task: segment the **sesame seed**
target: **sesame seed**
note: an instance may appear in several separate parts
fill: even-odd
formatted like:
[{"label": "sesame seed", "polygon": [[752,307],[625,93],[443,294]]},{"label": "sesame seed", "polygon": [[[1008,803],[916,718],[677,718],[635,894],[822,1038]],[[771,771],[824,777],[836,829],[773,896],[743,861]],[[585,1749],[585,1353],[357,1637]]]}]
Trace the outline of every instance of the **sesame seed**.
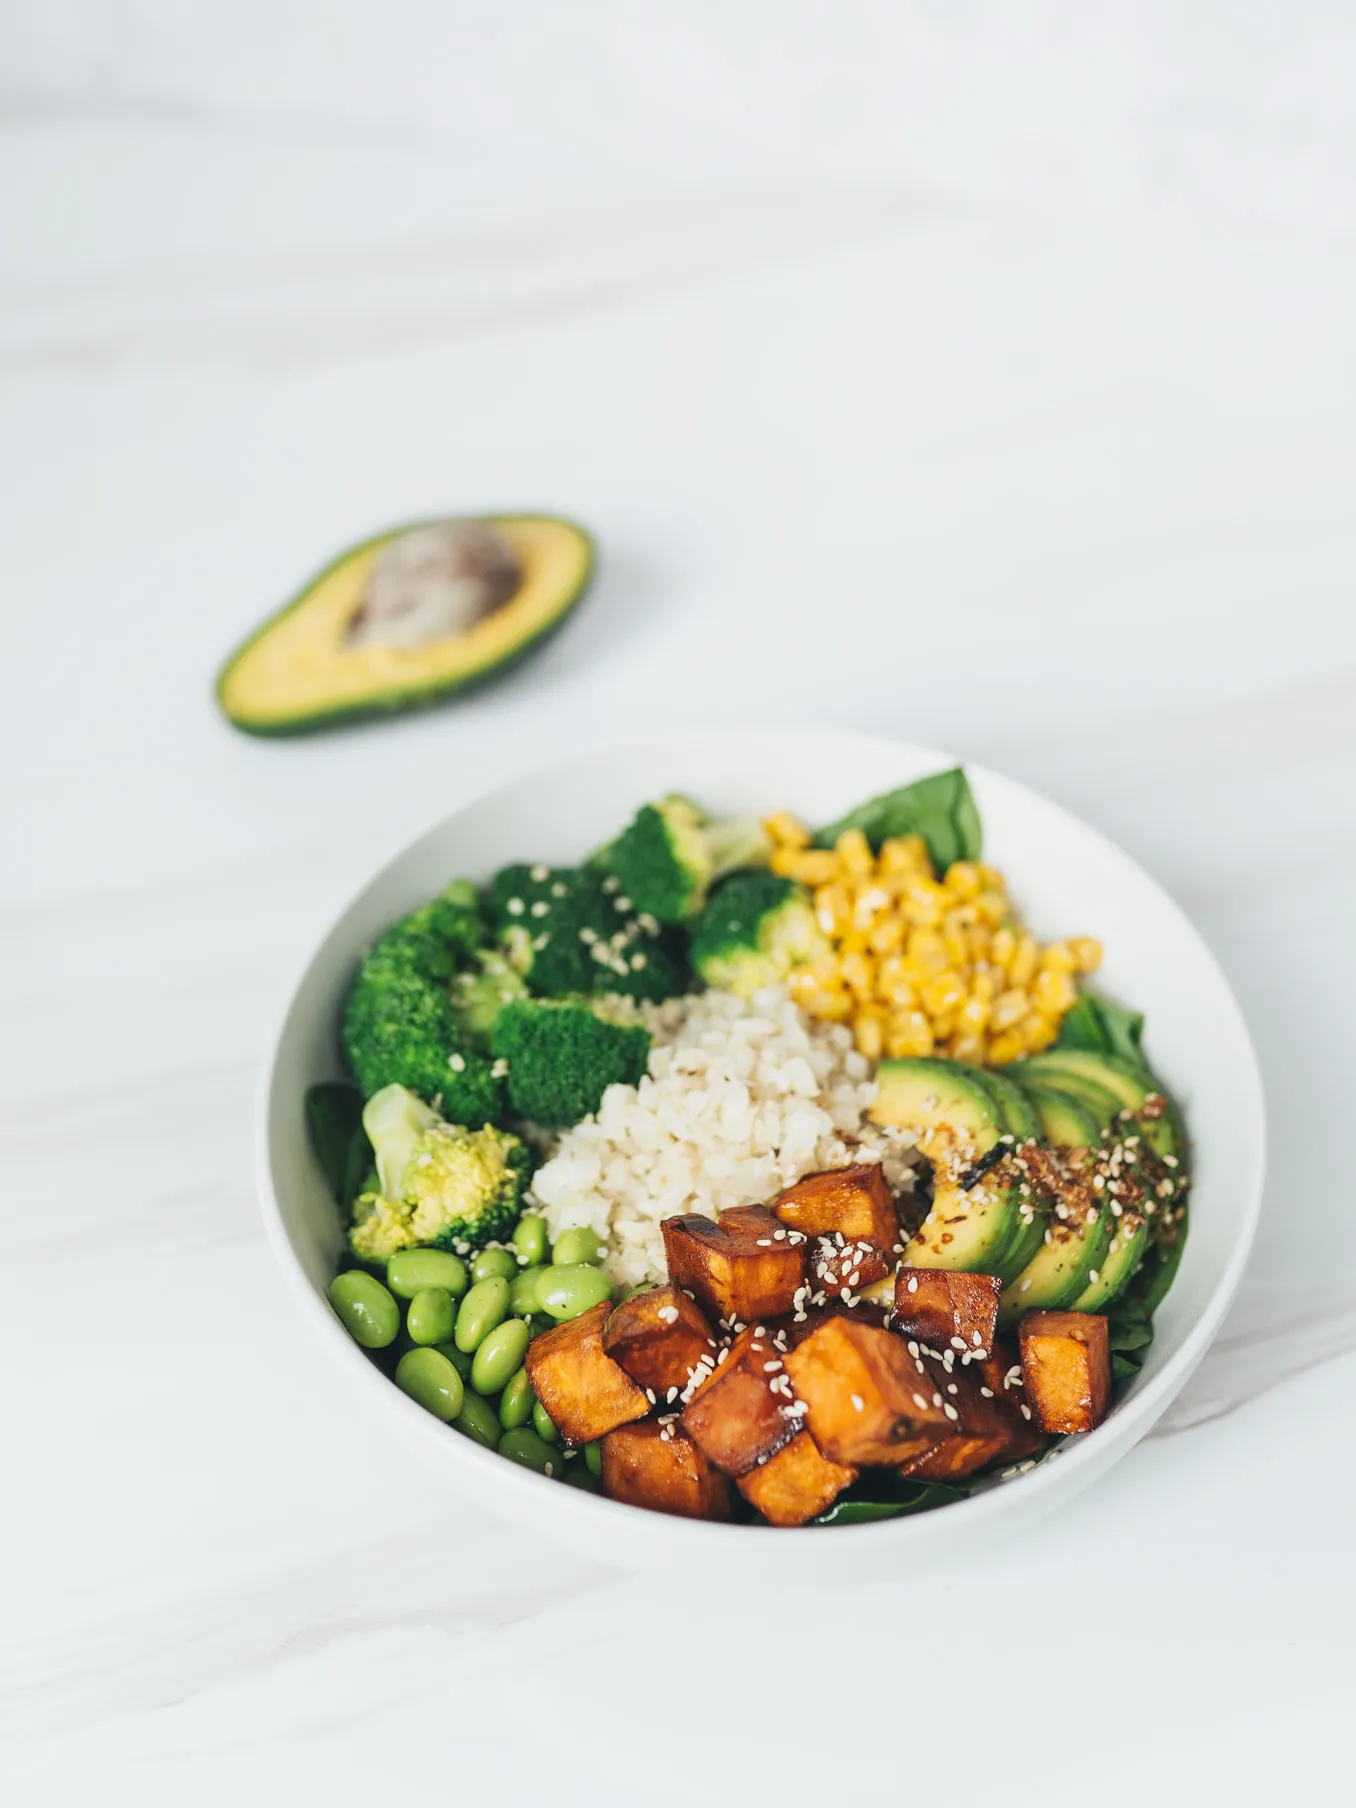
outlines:
[{"label": "sesame seed", "polygon": [[1032,1416],[1031,1409],[1024,1403],[1020,1403],[1019,1409],[1024,1419],[1030,1421]]},{"label": "sesame seed", "polygon": [[982,1397],[987,1398],[994,1398],[993,1391],[986,1386],[981,1386],[979,1391]]},{"label": "sesame seed", "polygon": [[850,1397],[854,1410],[860,1413],[864,1411],[864,1399],[859,1395],[854,1393]]},{"label": "sesame seed", "polygon": [[914,1294],[918,1289],[918,1279],[916,1276],[909,1279],[907,1286],[907,1291]]},{"label": "sesame seed", "polygon": [[972,1334],[972,1341],[975,1347],[982,1349],[983,1343],[982,1335],[977,1331]]},{"label": "sesame seed", "polygon": [[458,1052],[452,1054],[449,1058],[449,1067],[456,1072],[461,1072],[465,1070],[466,1064],[465,1057]]}]

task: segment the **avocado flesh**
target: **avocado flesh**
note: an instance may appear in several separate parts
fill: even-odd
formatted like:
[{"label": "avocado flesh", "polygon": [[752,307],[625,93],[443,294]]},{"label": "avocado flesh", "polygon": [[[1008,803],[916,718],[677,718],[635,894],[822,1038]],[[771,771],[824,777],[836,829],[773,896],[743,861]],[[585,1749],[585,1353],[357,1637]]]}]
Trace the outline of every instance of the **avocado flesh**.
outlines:
[{"label": "avocado flesh", "polygon": [[1149,1220],[1136,1214],[1132,1221],[1124,1218],[1117,1221],[1111,1243],[1099,1269],[1089,1271],[1087,1287],[1071,1303],[1069,1310],[1091,1313],[1100,1312],[1122,1292],[1140,1267],[1150,1243]]},{"label": "avocado flesh", "polygon": [[1100,1126],[1096,1118],[1073,1094],[1032,1081],[1027,1083],[1024,1089],[1039,1119],[1041,1134],[1045,1141],[1057,1147],[1081,1147],[1096,1144],[1100,1133]]},{"label": "avocado flesh", "polygon": [[435,702],[504,670],[560,625],[585,592],[593,567],[592,543],[583,529],[559,517],[491,516],[487,521],[512,549],[522,569],[522,583],[507,602],[463,631],[412,648],[352,640],[348,632],[364,601],[373,565],[381,550],[409,527],[392,529],[344,553],[266,623],[226,662],[216,688],[222,711],[237,728],[259,735],[296,734]]}]

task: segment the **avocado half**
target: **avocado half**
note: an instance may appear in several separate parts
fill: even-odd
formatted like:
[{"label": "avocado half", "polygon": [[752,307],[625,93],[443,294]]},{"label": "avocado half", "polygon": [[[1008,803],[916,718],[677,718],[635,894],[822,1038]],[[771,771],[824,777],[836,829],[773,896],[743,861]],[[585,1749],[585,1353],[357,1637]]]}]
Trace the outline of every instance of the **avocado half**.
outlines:
[{"label": "avocado half", "polygon": [[507,669],[557,629],[584,595],[593,572],[592,538],[573,521],[547,515],[496,515],[482,518],[514,554],[521,574],[512,595],[470,626],[412,647],[355,641],[351,629],[362,613],[374,565],[383,549],[400,536],[440,524],[426,521],[394,527],[346,551],[308,583],[229,657],[216,680],[216,698],[227,719],[240,730],[263,737],[302,734],[440,702]]}]

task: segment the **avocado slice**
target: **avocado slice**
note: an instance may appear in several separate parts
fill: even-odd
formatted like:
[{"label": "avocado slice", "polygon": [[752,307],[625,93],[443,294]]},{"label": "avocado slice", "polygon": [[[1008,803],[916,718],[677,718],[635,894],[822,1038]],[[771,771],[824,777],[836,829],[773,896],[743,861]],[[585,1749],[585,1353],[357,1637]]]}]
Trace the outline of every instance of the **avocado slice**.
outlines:
[{"label": "avocado slice", "polygon": [[1092,1146],[1097,1142],[1101,1126],[1096,1116],[1074,1094],[1030,1079],[1023,1087],[1039,1119],[1043,1139],[1052,1145],[1066,1147]]},{"label": "avocado slice", "polygon": [[1116,1224],[1111,1242],[1100,1267],[1089,1272],[1085,1289],[1072,1302],[1068,1309],[1088,1313],[1101,1312],[1123,1291],[1140,1267],[1150,1243],[1150,1224],[1147,1218],[1137,1213],[1126,1213]]},{"label": "avocado slice", "polygon": [[496,515],[477,522],[419,522],[385,531],[341,554],[230,656],[217,679],[216,696],[224,715],[239,729],[262,737],[300,734],[441,701],[507,669],[559,627],[586,591],[594,565],[590,535],[571,521],[546,515]]},{"label": "avocado slice", "polygon": [[920,1148],[931,1157],[960,1135],[980,1154],[987,1152],[1008,1129],[996,1091],[987,1083],[989,1076],[964,1064],[934,1057],[884,1059],[877,1065],[877,1097],[869,1113],[876,1123],[916,1131]]},{"label": "avocado slice", "polygon": [[[1113,1095],[1122,1110],[1138,1116],[1150,1094],[1162,1091],[1154,1077],[1143,1067],[1113,1054],[1086,1050],[1052,1048],[1021,1063],[1011,1076],[1022,1081],[1034,1075],[1038,1080],[1075,1093],[1086,1103],[1090,1095],[1082,1089],[1091,1087]],[[1170,1158],[1177,1164],[1186,1153],[1185,1129],[1176,1108],[1165,1096],[1165,1108],[1160,1116],[1144,1118],[1141,1127],[1146,1143],[1160,1159]]]}]

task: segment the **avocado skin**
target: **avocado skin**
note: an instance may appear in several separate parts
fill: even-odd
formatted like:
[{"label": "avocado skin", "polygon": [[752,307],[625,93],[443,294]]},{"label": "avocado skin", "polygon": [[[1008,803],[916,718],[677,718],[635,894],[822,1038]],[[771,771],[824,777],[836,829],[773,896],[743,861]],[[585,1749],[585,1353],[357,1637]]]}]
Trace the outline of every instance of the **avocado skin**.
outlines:
[{"label": "avocado skin", "polygon": [[[267,722],[241,720],[227,711],[223,692],[230,673],[242,656],[290,613],[304,604],[314,589],[340,565],[363,550],[417,528],[434,525],[440,517],[410,521],[383,530],[345,549],[317,571],[279,608],[233,649],[219,670],[212,690],[220,712],[235,730],[256,738],[274,740],[332,731],[401,714],[430,709],[497,680],[546,643],[564,625],[589,590],[597,568],[596,545],[592,535],[577,522],[561,515],[518,509],[510,519],[531,518],[560,524],[578,534],[585,543],[587,558],[577,586],[549,621],[496,663],[459,677],[445,677],[428,686],[414,686],[376,696],[362,702]],[[501,516],[487,512],[484,518],[492,523]]]}]

